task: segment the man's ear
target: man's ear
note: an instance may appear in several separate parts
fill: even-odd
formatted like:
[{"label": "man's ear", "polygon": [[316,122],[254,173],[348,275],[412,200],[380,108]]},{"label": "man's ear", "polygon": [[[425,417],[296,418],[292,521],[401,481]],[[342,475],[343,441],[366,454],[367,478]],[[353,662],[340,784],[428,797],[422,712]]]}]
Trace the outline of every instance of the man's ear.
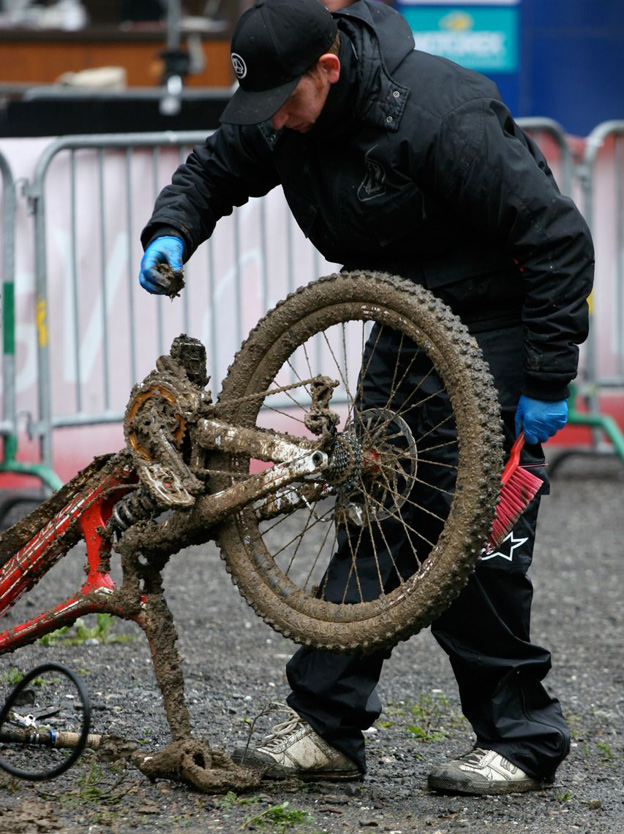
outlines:
[{"label": "man's ear", "polygon": [[332,53],[324,53],[318,60],[318,67],[321,72],[325,74],[328,81],[332,84],[336,83],[339,79],[341,66],[338,56]]}]

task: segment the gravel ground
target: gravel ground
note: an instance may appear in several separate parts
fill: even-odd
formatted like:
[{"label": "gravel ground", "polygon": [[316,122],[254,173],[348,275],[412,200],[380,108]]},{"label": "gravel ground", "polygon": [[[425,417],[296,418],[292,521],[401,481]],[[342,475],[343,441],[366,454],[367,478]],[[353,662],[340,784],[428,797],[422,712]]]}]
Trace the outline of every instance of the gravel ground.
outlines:
[{"label": "gravel ground", "polygon": [[[615,459],[574,457],[562,464],[554,480],[552,495],[545,500],[532,575],[536,591],[533,624],[533,640],[552,648],[554,668],[546,682],[562,703],[573,732],[573,747],[551,790],[517,796],[469,798],[428,795],[425,778],[431,766],[472,746],[471,730],[461,715],[457,693],[447,660],[427,630],[398,647],[385,667],[380,692],[386,711],[367,739],[369,773],[363,782],[344,785],[263,782],[260,787],[246,793],[209,796],[172,781],[150,782],[132,767],[113,768],[87,752],[67,774],[45,783],[19,782],[0,772],[0,834],[42,832],[161,832],[257,831],[311,834],[373,830],[425,834],[528,832],[535,834],[620,834],[624,829],[624,785],[621,761],[624,748],[624,671],[621,664],[624,639],[624,512],[624,465]],[[228,750],[246,741],[252,721],[263,708],[286,695],[284,665],[294,646],[259,621],[233,588],[212,545],[179,553],[165,570],[165,585],[180,637],[188,699],[196,736],[207,738],[212,747]],[[56,660],[81,673],[93,703],[93,731],[132,739],[145,751],[160,750],[170,739],[144,636],[135,627],[115,620],[105,641],[78,645],[32,646],[0,659],[0,697],[8,692],[13,668],[26,672],[42,661]],[[80,551],[64,559],[50,576],[62,596],[70,592],[83,562]],[[9,615],[8,624],[33,614],[46,588],[39,587]],[[255,725],[261,734],[272,722],[265,717]]]}]

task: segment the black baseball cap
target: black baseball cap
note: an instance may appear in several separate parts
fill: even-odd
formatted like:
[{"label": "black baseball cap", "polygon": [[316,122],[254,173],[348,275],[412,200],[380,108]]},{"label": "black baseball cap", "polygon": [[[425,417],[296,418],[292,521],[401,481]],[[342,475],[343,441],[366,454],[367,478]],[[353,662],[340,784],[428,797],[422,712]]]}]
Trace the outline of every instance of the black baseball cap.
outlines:
[{"label": "black baseball cap", "polygon": [[293,91],[301,78],[330,47],[337,33],[336,22],[326,7],[318,0],[256,0],[255,4],[242,15],[235,28],[231,44],[231,60],[239,86],[220,117],[221,122],[241,125],[256,124],[269,120],[279,109]]}]

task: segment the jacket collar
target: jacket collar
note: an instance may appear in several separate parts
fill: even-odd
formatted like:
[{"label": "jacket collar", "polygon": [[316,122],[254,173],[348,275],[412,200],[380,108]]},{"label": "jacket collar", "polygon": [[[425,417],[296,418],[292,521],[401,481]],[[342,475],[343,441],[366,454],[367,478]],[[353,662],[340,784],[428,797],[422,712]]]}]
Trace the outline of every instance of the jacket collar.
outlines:
[{"label": "jacket collar", "polygon": [[356,113],[362,122],[397,132],[409,95],[409,88],[397,82],[391,74],[414,48],[413,36],[407,23],[403,17],[383,3],[359,1],[335,13],[339,28],[351,41],[357,57],[357,97],[355,107]]}]

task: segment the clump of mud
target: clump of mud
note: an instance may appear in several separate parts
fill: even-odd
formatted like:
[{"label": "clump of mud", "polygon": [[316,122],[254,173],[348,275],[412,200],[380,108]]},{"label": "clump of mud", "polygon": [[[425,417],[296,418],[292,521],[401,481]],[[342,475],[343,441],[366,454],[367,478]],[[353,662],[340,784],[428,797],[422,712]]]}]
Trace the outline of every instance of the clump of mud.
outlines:
[{"label": "clump of mud", "polygon": [[165,263],[158,266],[158,271],[163,279],[159,282],[164,289],[167,297],[174,298],[180,295],[181,291],[185,286],[183,269],[173,270],[169,264]]},{"label": "clump of mud", "polygon": [[115,764],[130,761],[139,746],[137,741],[132,740],[128,740],[115,735],[107,735],[101,737],[100,743],[97,749],[97,756],[98,760],[109,764]]},{"label": "clump of mud", "polygon": [[245,790],[257,787],[262,777],[262,771],[242,767],[234,763],[228,755],[222,751],[213,749],[205,742],[189,737],[171,743],[161,751],[153,754],[136,753],[129,759],[149,780],[168,779],[188,783],[203,792],[214,794]]}]

